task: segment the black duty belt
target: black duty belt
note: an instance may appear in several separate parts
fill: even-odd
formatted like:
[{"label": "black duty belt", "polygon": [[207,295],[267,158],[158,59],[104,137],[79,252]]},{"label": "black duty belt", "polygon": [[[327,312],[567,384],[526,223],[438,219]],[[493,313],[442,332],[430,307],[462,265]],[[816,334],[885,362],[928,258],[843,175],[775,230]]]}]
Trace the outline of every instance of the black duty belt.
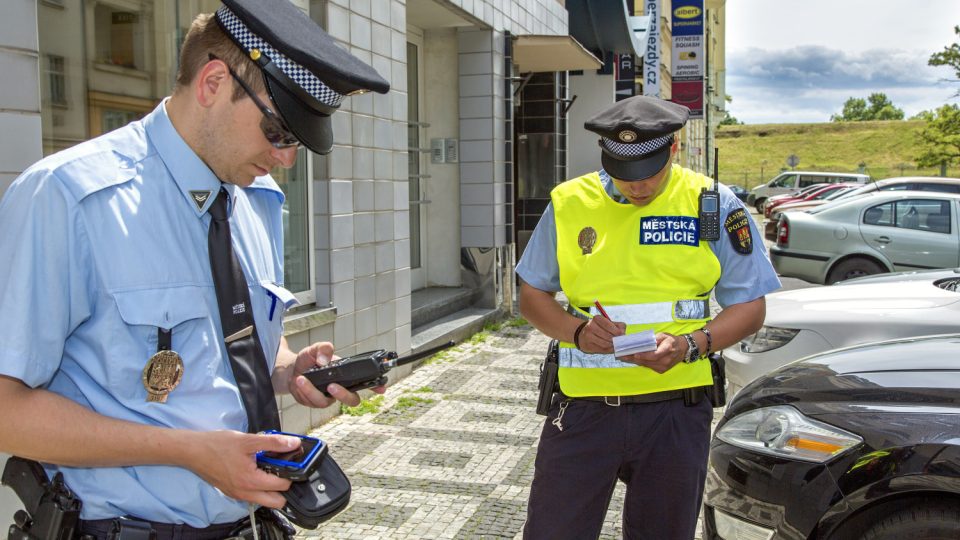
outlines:
[{"label": "black duty belt", "polygon": [[[236,522],[212,525],[204,528],[198,528],[183,524],[174,524],[146,521],[133,521],[133,523],[147,525],[155,531],[157,540],[220,540],[230,537],[234,531],[238,530],[249,518],[245,518]],[[80,538],[84,535],[90,535],[97,539],[108,538],[118,529],[121,523],[130,522],[123,519],[103,519],[99,520],[80,520]]]},{"label": "black duty belt", "polygon": [[564,396],[565,399],[579,400],[601,402],[611,406],[617,406],[625,404],[652,403],[684,398],[684,390],[673,390],[639,395],[623,396],[584,396],[578,397]]}]

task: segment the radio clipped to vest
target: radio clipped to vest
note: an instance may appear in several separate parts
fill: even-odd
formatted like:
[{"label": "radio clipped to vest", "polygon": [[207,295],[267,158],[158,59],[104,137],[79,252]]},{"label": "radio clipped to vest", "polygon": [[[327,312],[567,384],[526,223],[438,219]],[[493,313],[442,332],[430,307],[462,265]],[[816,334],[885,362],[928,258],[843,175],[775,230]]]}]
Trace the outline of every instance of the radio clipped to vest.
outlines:
[{"label": "radio clipped to vest", "polygon": [[716,241],[720,239],[720,213],[719,208],[720,204],[718,186],[718,149],[714,148],[714,180],[712,189],[703,188],[699,196],[698,212],[700,229],[700,239],[708,241]]}]

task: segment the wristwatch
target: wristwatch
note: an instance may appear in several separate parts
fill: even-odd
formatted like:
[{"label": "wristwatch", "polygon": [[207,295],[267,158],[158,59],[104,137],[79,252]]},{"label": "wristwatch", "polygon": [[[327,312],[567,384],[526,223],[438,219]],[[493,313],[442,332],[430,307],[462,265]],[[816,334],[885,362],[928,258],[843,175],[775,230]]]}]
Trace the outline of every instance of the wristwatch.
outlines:
[{"label": "wristwatch", "polygon": [[687,363],[691,363],[699,359],[701,355],[700,352],[699,347],[691,334],[685,334],[683,335],[688,345],[688,350],[684,358],[683,357],[683,362]]}]

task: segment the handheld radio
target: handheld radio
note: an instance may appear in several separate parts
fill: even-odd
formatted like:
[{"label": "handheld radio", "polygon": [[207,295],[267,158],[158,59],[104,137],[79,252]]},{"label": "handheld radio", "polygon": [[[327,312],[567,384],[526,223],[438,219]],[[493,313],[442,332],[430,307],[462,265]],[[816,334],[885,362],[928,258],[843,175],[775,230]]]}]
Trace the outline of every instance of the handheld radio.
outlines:
[{"label": "handheld radio", "polygon": [[325,366],[313,368],[303,373],[306,378],[327,396],[326,387],[332,383],[336,383],[353,392],[364,389],[382,385],[387,382],[386,373],[394,367],[407,364],[429,356],[454,345],[454,341],[449,341],[443,344],[403,357],[398,357],[396,352],[381,350],[370,351],[337,360]]},{"label": "handheld radio", "polygon": [[720,218],[718,182],[718,149],[714,148],[714,183],[712,189],[702,188],[699,198],[698,205],[698,211],[700,230],[700,239],[708,241],[716,241],[720,239]]}]

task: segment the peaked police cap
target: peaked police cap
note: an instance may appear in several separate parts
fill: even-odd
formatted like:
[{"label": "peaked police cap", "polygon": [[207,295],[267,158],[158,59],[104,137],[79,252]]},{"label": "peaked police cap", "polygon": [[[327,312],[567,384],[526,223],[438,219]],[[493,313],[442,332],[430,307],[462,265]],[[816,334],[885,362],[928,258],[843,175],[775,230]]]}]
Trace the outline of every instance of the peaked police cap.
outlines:
[{"label": "peaked police cap", "polygon": [[605,171],[615,178],[629,181],[644,180],[662,170],[669,160],[675,133],[684,127],[689,117],[689,108],[678,104],[649,96],[635,96],[617,102],[585,122],[585,128],[600,135],[601,161]]},{"label": "peaked police cap", "polygon": [[386,93],[390,85],[373,68],[348,52],[308,16],[289,0],[223,0],[223,5],[216,13],[217,22],[225,32],[262,69],[268,93],[285,124],[298,140],[314,152],[325,154],[331,150],[333,141],[330,116],[338,109],[344,96],[371,91]]}]

